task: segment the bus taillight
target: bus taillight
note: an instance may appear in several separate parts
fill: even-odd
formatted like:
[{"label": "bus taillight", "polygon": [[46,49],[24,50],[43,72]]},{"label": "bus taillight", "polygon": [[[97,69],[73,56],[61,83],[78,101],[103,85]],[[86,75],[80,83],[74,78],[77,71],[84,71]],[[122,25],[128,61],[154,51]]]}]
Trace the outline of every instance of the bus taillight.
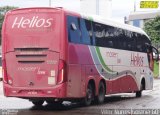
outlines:
[{"label": "bus taillight", "polygon": [[3,67],[2,71],[3,81],[6,83],[8,83],[8,80],[6,67],[6,61],[4,60],[2,60],[2,65]]},{"label": "bus taillight", "polygon": [[64,61],[62,60],[60,60],[59,63],[58,73],[57,84],[59,84],[65,81],[66,81],[66,77],[65,79],[66,75],[66,65]]}]

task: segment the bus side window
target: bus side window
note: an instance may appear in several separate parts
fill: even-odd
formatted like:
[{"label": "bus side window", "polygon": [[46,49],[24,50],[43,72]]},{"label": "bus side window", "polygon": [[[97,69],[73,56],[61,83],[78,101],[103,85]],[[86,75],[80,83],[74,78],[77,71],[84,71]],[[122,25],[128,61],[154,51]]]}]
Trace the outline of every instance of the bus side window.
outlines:
[{"label": "bus side window", "polygon": [[117,33],[118,33],[117,47],[120,49],[127,50],[128,43],[126,38],[124,34],[123,33],[123,29],[121,29],[119,28]]},{"label": "bus side window", "polygon": [[140,52],[144,51],[143,50],[143,46],[140,44],[137,45],[137,50]]},{"label": "bus side window", "polygon": [[104,35],[102,35],[102,31],[104,31],[102,24],[95,22],[93,22],[93,28],[95,39],[95,44],[96,46],[100,46],[104,47]]},{"label": "bus side window", "polygon": [[113,36],[113,31],[112,27],[110,27],[106,25],[95,22],[93,22],[93,28],[95,39],[95,44],[96,46],[105,47],[113,47],[113,38],[114,34]]},{"label": "bus side window", "polygon": [[136,51],[141,52],[148,52],[146,51],[147,49],[145,45],[145,43],[148,41],[145,41],[149,38],[145,37],[145,35],[137,34],[136,38],[136,42],[137,46],[136,44],[137,48]]},{"label": "bus side window", "polygon": [[108,41],[108,47],[114,48],[113,47],[113,41]]},{"label": "bus side window", "polygon": [[125,39],[120,37],[119,42],[118,41],[119,45],[118,43],[120,49],[126,50],[127,49],[127,45],[128,45]]},{"label": "bus side window", "polygon": [[145,52],[147,52],[146,44],[149,44],[150,42],[146,36],[144,35],[142,35],[142,40],[143,38],[142,44],[142,48],[143,52],[147,53]]},{"label": "bus side window", "polygon": [[82,41],[82,45],[83,44],[91,45],[92,43],[92,33],[91,22],[89,20],[81,19],[80,20],[80,27],[82,34],[82,39],[81,37]]},{"label": "bus side window", "polygon": [[79,28],[79,24],[78,19],[77,17],[69,16],[67,16],[67,22],[68,34],[68,38],[70,42],[76,43],[80,43],[80,39],[81,33]]},{"label": "bus side window", "polygon": [[127,44],[126,50],[133,51],[135,51],[136,47],[135,43],[136,45],[136,40],[133,36],[133,32],[127,30],[123,30],[124,34],[125,42],[126,40]]}]

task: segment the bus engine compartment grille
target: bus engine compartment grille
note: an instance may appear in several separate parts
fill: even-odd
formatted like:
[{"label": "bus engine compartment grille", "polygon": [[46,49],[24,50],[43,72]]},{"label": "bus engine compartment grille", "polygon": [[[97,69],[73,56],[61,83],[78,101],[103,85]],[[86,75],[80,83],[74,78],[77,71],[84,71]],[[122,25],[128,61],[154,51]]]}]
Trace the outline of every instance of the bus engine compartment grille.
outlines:
[{"label": "bus engine compartment grille", "polygon": [[46,56],[47,58],[47,54],[46,50],[47,52],[49,48],[39,48],[35,47],[37,48],[16,48],[14,49],[16,53],[16,55],[15,55],[18,62],[19,63],[27,64],[34,63],[44,63],[45,61]]},{"label": "bus engine compartment grille", "polygon": [[34,47],[28,48],[30,47],[26,48],[14,48],[15,51],[45,51],[49,49],[50,48],[42,48]]}]

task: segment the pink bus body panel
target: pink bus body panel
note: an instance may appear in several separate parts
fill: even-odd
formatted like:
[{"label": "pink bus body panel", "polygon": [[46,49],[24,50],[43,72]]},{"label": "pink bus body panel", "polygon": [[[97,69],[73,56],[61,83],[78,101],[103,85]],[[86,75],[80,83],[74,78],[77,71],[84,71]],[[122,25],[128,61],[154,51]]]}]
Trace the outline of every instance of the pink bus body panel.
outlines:
[{"label": "pink bus body panel", "polygon": [[[86,93],[86,88],[89,80],[92,79],[95,81],[96,94],[97,96],[98,90],[99,81],[103,79],[98,72],[95,66],[88,46],[87,45],[68,43],[66,15],[71,15],[80,16],[80,15],[65,11],[61,9],[43,8],[29,8],[31,9],[16,10],[9,12],[6,17],[3,26],[3,64],[3,68],[7,68],[7,79],[12,81],[12,86],[4,81],[4,92],[6,96],[23,97],[27,98],[36,97],[42,97],[65,98],[78,98],[85,97]],[[133,78],[126,75],[122,77],[115,80],[106,80],[106,94],[126,92],[130,92],[138,90],[137,85]],[[59,63],[60,60],[64,60],[67,66],[66,82],[59,84],[57,82]],[[52,74],[54,74],[54,82],[49,78],[53,78]],[[127,90],[129,86],[131,90]]]}]

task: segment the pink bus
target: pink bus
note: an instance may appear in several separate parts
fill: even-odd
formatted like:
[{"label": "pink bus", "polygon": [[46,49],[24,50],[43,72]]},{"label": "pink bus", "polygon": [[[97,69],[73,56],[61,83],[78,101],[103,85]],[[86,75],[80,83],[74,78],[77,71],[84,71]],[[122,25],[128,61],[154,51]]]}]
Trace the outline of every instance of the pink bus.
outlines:
[{"label": "pink bus", "polygon": [[110,20],[105,20],[83,15],[65,10],[62,8],[24,8],[10,11],[6,14],[2,31],[2,55],[3,77],[4,94],[8,97],[15,97],[29,99],[34,105],[42,105],[45,100],[48,103],[61,103],[65,100],[82,100],[85,105],[89,105],[94,101],[100,104],[104,102],[105,95],[120,93],[136,93],[136,97],[141,97],[142,90],[150,90],[153,86],[153,48],[157,55],[157,50],[152,46],[149,38],[144,31],[138,28],[123,24],[116,23]]}]

